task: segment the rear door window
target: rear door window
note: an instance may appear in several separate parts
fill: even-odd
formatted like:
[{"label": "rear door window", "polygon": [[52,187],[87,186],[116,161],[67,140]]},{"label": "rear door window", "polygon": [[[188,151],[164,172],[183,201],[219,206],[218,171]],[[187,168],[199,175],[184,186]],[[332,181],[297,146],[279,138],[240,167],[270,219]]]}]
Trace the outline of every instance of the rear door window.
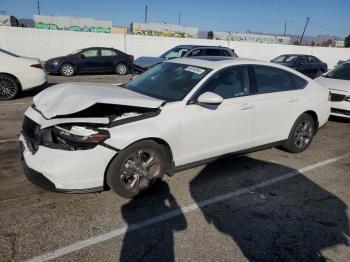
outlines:
[{"label": "rear door window", "polygon": [[305,88],[307,81],[300,77],[284,70],[272,67],[266,66],[261,66],[257,65],[253,66],[255,74],[256,90],[257,94],[280,92],[288,91]]},{"label": "rear door window", "polygon": [[107,57],[112,56],[117,56],[117,53],[114,51],[110,49],[101,49],[101,56]]},{"label": "rear door window", "polygon": [[205,50],[204,55],[207,56],[221,56],[221,49],[205,49],[204,52]]}]

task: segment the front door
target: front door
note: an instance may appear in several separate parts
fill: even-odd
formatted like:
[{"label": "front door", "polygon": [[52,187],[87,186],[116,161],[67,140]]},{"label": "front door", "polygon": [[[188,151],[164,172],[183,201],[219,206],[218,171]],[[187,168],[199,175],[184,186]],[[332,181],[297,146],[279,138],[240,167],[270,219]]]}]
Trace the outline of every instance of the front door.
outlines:
[{"label": "front door", "polygon": [[[176,164],[181,165],[203,160],[233,152],[249,148],[252,146],[252,136],[255,112],[254,104],[250,95],[249,97],[249,80],[246,66],[236,66],[219,71],[206,82],[184,108],[182,127],[181,154]],[[197,103],[198,96],[206,92],[212,92],[221,96],[225,100],[219,105],[201,105]]]},{"label": "front door", "polygon": [[79,71],[82,72],[96,72],[100,71],[101,67],[100,62],[100,54],[99,49],[89,49],[80,53],[79,64]]}]

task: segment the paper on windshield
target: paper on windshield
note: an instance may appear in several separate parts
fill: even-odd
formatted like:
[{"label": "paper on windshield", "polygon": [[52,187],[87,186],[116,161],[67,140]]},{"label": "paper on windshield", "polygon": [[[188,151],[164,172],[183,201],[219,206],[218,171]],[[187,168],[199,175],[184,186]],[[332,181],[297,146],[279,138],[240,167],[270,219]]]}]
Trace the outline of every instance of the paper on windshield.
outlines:
[{"label": "paper on windshield", "polygon": [[205,70],[197,67],[191,66],[189,66],[183,70],[187,71],[197,74],[201,74],[205,72]]}]

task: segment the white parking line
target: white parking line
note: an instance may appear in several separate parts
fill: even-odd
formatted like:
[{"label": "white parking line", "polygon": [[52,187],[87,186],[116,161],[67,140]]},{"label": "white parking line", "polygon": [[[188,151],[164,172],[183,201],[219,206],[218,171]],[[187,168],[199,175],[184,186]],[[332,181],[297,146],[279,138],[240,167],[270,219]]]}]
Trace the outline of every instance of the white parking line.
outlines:
[{"label": "white parking line", "polygon": [[265,181],[252,186],[241,189],[236,191],[221,195],[183,207],[143,221],[138,223],[132,224],[103,234],[80,241],[48,253],[40,255],[26,261],[29,262],[47,261],[85,248],[122,235],[128,232],[137,230],[145,227],[154,224],[173,218],[179,215],[187,213],[205,206],[211,205],[219,202],[234,198],[246,193],[289,179],[299,174],[319,168],[335,162],[347,157],[350,156],[350,152],[346,154],[338,157],[328,159],[308,166]]},{"label": "white parking line", "polygon": [[0,144],[5,143],[13,142],[17,142],[18,140],[18,138],[14,138],[16,139],[8,139],[0,140]]}]

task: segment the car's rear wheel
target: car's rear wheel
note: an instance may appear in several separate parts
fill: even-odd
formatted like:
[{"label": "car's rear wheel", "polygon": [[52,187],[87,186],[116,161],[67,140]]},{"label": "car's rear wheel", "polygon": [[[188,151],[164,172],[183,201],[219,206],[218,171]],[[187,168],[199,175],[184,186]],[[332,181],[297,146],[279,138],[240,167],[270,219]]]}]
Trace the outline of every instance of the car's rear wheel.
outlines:
[{"label": "car's rear wheel", "polygon": [[288,139],[284,145],[283,144],[282,148],[289,152],[294,153],[298,153],[302,152],[308,148],[312,141],[315,133],[316,127],[314,119],[309,114],[303,113],[296,121],[293,126]]},{"label": "car's rear wheel", "polygon": [[73,76],[75,73],[75,69],[73,65],[68,63],[66,63],[61,66],[61,75],[68,77]]},{"label": "car's rear wheel", "polygon": [[157,179],[161,179],[164,175],[165,159],[165,155],[160,145],[153,141],[146,140],[144,141],[138,142],[121,151],[112,161],[107,171],[106,178],[107,185],[116,193],[121,196],[127,198],[132,198],[150,187]]},{"label": "car's rear wheel", "polygon": [[9,75],[4,74],[0,74],[0,100],[10,100],[14,98],[19,94],[20,90],[20,86],[17,80],[13,77]]},{"label": "car's rear wheel", "polygon": [[127,74],[128,70],[127,66],[123,63],[118,63],[115,68],[116,73],[119,75],[123,75]]}]

